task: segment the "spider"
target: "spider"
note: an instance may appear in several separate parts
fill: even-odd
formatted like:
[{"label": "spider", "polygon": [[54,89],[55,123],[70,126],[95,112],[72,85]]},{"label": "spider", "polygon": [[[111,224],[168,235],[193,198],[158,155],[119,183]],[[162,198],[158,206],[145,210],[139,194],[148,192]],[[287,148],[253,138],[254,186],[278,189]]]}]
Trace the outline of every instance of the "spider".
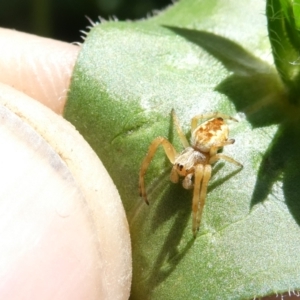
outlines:
[{"label": "spider", "polygon": [[[174,183],[178,183],[180,177],[184,177],[182,184],[185,189],[193,189],[192,210],[192,230],[195,238],[199,228],[203,209],[207,192],[208,183],[211,177],[212,169],[212,165],[220,159],[225,160],[242,168],[244,166],[232,158],[218,152],[220,148],[234,143],[235,139],[228,139],[229,130],[225,120],[227,119],[238,122],[234,118],[221,113],[201,114],[194,116],[191,120],[191,140],[190,145],[183,132],[174,110],[172,109],[172,118],[180,139],[185,149],[178,155],[173,145],[165,138],[160,136],[154,139],[150,146],[141,166],[139,176],[139,187],[140,195],[149,206],[145,188],[145,175],[151,161],[158,147],[162,145],[168,158],[173,165],[170,176],[170,180]],[[209,119],[200,125],[198,125],[199,120],[204,120]]]}]

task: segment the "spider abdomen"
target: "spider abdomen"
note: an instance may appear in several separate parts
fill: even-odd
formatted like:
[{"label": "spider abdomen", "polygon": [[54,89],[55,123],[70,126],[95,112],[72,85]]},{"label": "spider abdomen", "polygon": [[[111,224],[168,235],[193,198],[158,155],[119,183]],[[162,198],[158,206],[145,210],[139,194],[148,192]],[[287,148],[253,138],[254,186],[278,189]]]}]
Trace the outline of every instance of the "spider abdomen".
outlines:
[{"label": "spider abdomen", "polygon": [[191,141],[191,146],[200,151],[205,153],[209,152],[211,148],[215,146],[218,147],[219,144],[224,142],[228,140],[229,131],[228,126],[223,119],[224,118],[218,117],[220,118],[214,118],[209,120],[205,122],[199,126],[192,132]]}]

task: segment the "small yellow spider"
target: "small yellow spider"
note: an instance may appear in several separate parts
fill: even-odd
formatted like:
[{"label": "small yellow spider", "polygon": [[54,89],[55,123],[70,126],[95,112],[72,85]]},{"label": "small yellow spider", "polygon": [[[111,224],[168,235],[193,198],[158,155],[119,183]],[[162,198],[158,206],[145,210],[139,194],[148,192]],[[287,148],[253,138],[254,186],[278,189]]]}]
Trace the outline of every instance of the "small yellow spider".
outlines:
[{"label": "small yellow spider", "polygon": [[[192,229],[194,237],[199,229],[203,207],[204,207],[208,183],[211,177],[212,165],[221,158],[240,167],[244,166],[232,158],[217,151],[224,146],[235,143],[235,139],[228,139],[229,130],[227,125],[224,120],[229,119],[237,122],[237,120],[227,115],[219,113],[206,114],[204,115],[200,114],[195,116],[191,119],[191,142],[190,145],[182,130],[174,110],[172,110],[172,117],[180,139],[185,149],[178,155],[172,144],[165,138],[160,136],[154,139],[149,148],[148,152],[143,161],[140,169],[139,178],[139,187],[140,195],[148,205],[149,204],[146,193],[144,177],[148,167],[158,147],[162,145],[167,156],[173,166],[170,176],[170,180],[174,183],[178,183],[180,177],[184,177],[182,184],[185,189],[190,189],[194,187],[192,205]],[[198,120],[208,119],[207,121],[198,126]]]}]

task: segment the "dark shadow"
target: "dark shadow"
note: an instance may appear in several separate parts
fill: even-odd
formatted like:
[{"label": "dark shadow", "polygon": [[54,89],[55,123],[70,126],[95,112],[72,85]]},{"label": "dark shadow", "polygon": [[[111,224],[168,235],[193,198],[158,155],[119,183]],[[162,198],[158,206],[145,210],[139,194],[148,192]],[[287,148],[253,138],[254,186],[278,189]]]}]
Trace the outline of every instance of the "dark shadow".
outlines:
[{"label": "dark shadow", "polygon": [[[191,204],[192,190],[186,190],[182,187],[181,183],[175,184],[171,183],[166,177],[163,181],[165,185],[164,193],[160,194],[161,201],[157,204],[156,213],[157,217],[152,220],[151,227],[154,232],[164,223],[171,219],[176,218],[179,228],[176,225],[177,235],[182,235],[191,214]],[[181,216],[178,220],[177,216],[179,213]],[[155,194],[153,199],[156,199]],[[176,248],[177,244],[174,245]],[[172,244],[174,241],[172,239]]]},{"label": "dark shadow", "polygon": [[[163,282],[174,270],[180,261],[188,252],[195,240],[192,233],[192,226],[191,210],[193,190],[185,190],[180,183],[176,184],[168,184],[161,198],[162,199],[157,206],[155,216],[152,221],[151,226],[153,233],[164,223],[171,219],[174,219],[172,226],[164,238],[162,246],[158,255],[153,263],[153,267],[151,273],[147,279],[148,285],[154,288]],[[237,169],[226,176],[215,181],[209,186],[208,193],[242,170],[241,169]],[[182,241],[183,234],[187,227],[190,229],[190,238],[183,249],[179,250],[178,246]],[[213,177],[225,164],[221,163],[216,165],[213,171]],[[152,198],[156,198],[154,194]]]},{"label": "dark shadow", "polygon": [[[225,176],[214,181],[209,185],[208,189],[208,193],[210,192],[219,186],[223,184],[231,178],[235,176],[237,174],[243,170],[243,168],[239,167],[237,169]],[[216,170],[218,166],[222,165],[220,164],[216,166],[217,167],[213,169],[213,174],[216,173],[217,173],[218,170]],[[212,179],[213,181],[213,176],[212,177],[211,181]],[[223,163],[222,168],[224,165]]]},{"label": "dark shadow", "polygon": [[284,89],[275,69],[265,62],[255,57],[238,44],[223,37],[209,32],[166,26],[167,28],[180,35],[191,42],[204,49],[222,63],[226,69],[233,73],[216,86],[216,90],[225,95],[234,103],[237,111],[244,112],[249,122],[255,127],[267,126],[271,124],[277,124],[283,120],[282,111],[282,99],[285,93]]},{"label": "dark shadow", "polygon": [[268,126],[274,124],[278,124],[278,131],[265,153],[257,154],[263,157],[259,169],[255,186],[250,203],[250,209],[255,205],[264,201],[271,195],[276,196],[274,189],[276,183],[283,184],[283,190],[286,204],[291,214],[299,225],[300,225],[300,176],[300,111],[295,101],[283,84],[277,72],[274,67],[254,56],[237,43],[226,38],[209,32],[166,26],[165,27],[205,50],[223,64],[226,69],[232,73],[216,86],[215,90],[227,96],[235,106],[237,111],[245,113],[247,119],[253,128]]},{"label": "dark shadow", "polygon": [[174,220],[170,229],[162,242],[162,246],[158,255],[153,263],[152,271],[148,280],[150,286],[154,288],[166,279],[173,271],[180,261],[186,254],[192,245],[194,240],[191,229],[190,239],[191,238],[184,248],[179,251],[178,246],[182,239],[183,234],[191,220],[191,191],[183,189],[183,187],[179,184],[171,184],[162,196],[162,201],[160,201],[156,209],[155,217],[152,222],[151,226],[154,233],[161,225],[161,224],[166,222],[172,218]]},{"label": "dark shadow", "polygon": [[179,35],[199,46],[215,57],[217,59],[230,71],[242,76],[246,76],[252,73],[265,73],[269,71],[269,65],[254,56],[248,52],[242,47],[234,42],[228,39],[210,32],[189,29],[170,26],[163,26],[169,29]]},{"label": "dark shadow", "polygon": [[278,77],[271,72],[266,74],[257,73],[255,74],[250,74],[247,76],[243,76],[235,74],[231,75],[221,82],[216,88],[217,91],[227,96],[234,104],[237,111],[245,113],[248,120],[254,128],[267,126],[280,123],[283,121],[284,117],[282,113],[283,107],[282,103],[279,102],[282,101],[284,91],[278,88],[278,82],[277,84]]},{"label": "dark shadow", "polygon": [[259,170],[256,184],[251,201],[251,207],[265,200],[270,194],[276,198],[276,190],[274,187],[274,183],[283,184],[283,190],[285,198],[285,202],[291,214],[299,226],[300,224],[300,167],[300,123],[296,124],[295,122],[286,122],[280,126],[272,143],[264,155]]}]

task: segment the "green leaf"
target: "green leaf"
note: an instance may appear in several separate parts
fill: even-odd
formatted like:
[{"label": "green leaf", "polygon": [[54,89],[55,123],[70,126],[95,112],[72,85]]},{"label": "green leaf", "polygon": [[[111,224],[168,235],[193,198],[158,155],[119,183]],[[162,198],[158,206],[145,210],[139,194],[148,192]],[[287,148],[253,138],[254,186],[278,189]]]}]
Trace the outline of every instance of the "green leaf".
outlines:
[{"label": "green leaf", "polygon": [[[182,0],[157,16],[140,22],[107,22],[94,27],[88,35],[78,58],[73,77],[68,101],[64,114],[84,136],[102,160],[113,179],[121,195],[127,214],[131,232],[133,253],[133,268],[132,299],[245,299],[300,289],[300,187],[298,183],[300,176],[300,139],[299,108],[288,101],[290,94],[272,64],[263,2],[259,0],[245,1]],[[170,112],[173,107],[185,131],[189,136],[190,120],[196,114],[217,111],[234,116],[240,121],[230,123],[230,136],[236,140],[235,144],[224,148],[223,152],[244,164],[243,170],[237,170],[236,166],[220,161],[214,166],[199,233],[194,240],[191,228],[191,207],[192,191],[183,189],[181,184],[173,184],[168,180],[171,166],[161,148],[156,154],[147,173],[146,182],[150,206],[146,205],[138,195],[138,176],[141,163],[152,140],[159,135],[169,139],[180,152],[182,147],[173,126]]]},{"label": "green leaf", "polygon": [[300,31],[299,33],[300,25],[300,0],[267,0],[268,31],[274,57],[275,64],[282,79],[288,89],[289,101],[293,104],[299,104],[300,80]]}]

